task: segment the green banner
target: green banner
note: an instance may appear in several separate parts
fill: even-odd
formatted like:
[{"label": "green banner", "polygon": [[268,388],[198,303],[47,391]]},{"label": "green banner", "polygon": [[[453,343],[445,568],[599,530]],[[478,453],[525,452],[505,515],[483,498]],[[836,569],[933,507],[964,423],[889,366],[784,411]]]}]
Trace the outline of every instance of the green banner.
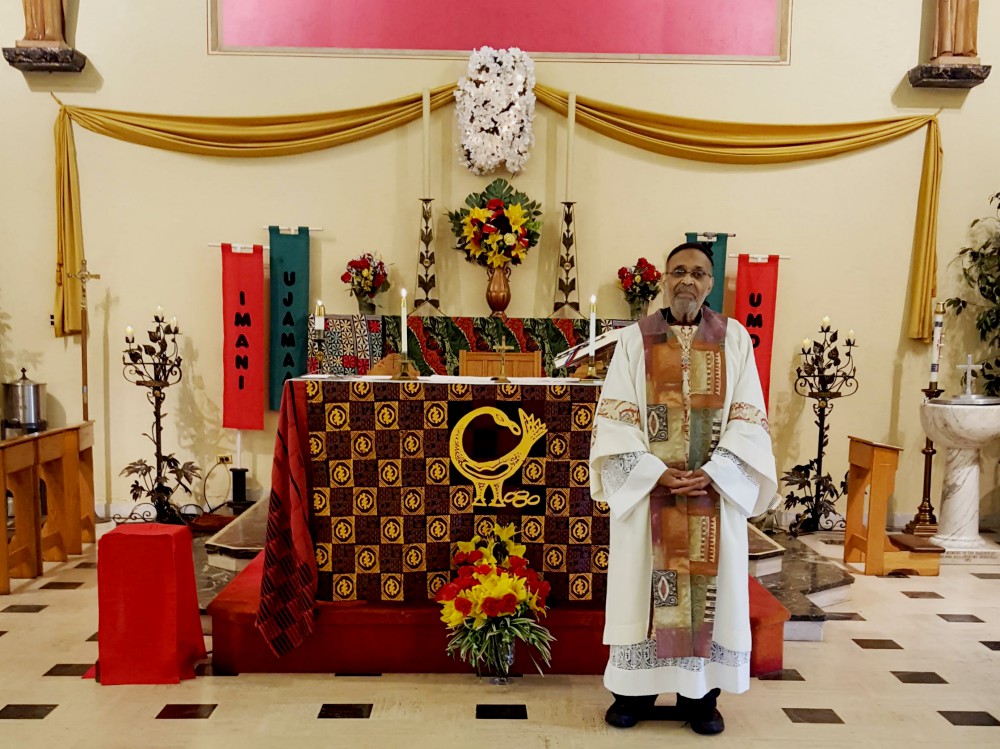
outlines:
[{"label": "green banner", "polygon": [[307,373],[307,342],[306,338],[309,312],[309,227],[299,227],[296,233],[284,233],[276,226],[270,226],[270,335],[269,408],[279,411],[284,381]]},{"label": "green banner", "polygon": [[[712,290],[706,300],[706,304],[714,311],[722,313],[725,284],[725,273],[727,254],[727,246],[728,234],[724,233],[715,234],[714,239],[708,240],[709,234],[700,234],[696,232],[687,232],[686,237],[687,242],[705,241],[711,243],[713,258],[713,273],[715,282]],[[707,238],[703,240],[699,238],[703,236]]]}]

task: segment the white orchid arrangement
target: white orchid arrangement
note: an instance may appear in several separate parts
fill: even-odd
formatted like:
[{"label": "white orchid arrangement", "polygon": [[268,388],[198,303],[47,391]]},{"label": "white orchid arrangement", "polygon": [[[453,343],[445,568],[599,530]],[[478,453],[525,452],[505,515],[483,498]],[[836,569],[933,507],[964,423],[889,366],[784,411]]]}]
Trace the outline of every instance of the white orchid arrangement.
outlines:
[{"label": "white orchid arrangement", "polygon": [[517,174],[524,166],[534,142],[532,127],[536,98],[534,94],[535,75],[533,62],[527,54],[518,48],[496,49],[485,46],[471,53],[466,76],[459,80],[456,92],[456,116],[461,134],[462,163],[476,175],[488,174],[504,163],[511,174]]}]

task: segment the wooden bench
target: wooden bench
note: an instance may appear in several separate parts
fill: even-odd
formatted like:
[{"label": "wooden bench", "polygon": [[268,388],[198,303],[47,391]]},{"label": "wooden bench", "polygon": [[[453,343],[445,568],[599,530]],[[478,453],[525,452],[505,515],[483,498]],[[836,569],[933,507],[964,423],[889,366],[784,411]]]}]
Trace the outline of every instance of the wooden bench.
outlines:
[{"label": "wooden bench", "polygon": [[[68,555],[81,555],[83,543],[95,541],[95,517],[93,483],[93,423],[88,423],[56,429],[0,442],[0,497],[4,497],[1,518],[5,526],[0,539],[0,594],[10,593],[10,578],[36,578],[43,573],[42,561],[66,562]],[[14,536],[9,542],[6,535],[7,512],[6,491],[14,496]],[[47,508],[45,524],[41,523],[40,481],[45,483]]]}]

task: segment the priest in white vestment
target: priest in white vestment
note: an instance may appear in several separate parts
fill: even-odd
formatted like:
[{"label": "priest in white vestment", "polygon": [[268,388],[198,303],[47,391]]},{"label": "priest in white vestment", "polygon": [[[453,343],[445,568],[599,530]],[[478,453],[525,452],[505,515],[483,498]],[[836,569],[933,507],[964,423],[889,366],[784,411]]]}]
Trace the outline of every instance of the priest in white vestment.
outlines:
[{"label": "priest in white vestment", "polygon": [[774,458],[751,339],[744,326],[702,306],[713,286],[710,245],[686,242],[673,250],[667,259],[665,293],[667,306],[623,331],[609,369],[596,414],[590,464],[592,498],[609,504],[611,537],[604,642],[612,647],[603,682],[616,698],[605,719],[616,727],[630,727],[647,715],[658,694],[675,691],[684,718],[698,734],[720,733],[725,726],[715,704],[721,689],[736,694],[749,689],[750,636],[746,518],[764,511],[777,489]]}]

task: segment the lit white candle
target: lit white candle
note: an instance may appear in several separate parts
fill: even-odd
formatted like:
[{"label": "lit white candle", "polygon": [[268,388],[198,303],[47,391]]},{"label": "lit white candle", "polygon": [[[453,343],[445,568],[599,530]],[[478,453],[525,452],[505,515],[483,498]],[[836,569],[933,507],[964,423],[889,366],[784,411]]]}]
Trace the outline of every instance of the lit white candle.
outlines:
[{"label": "lit white candle", "polygon": [[596,295],[591,295],[590,320],[589,332],[591,353],[593,354],[594,350],[596,335]]},{"label": "lit white candle", "polygon": [[830,324],[830,319],[828,316],[824,316],[821,321],[822,325],[825,326],[829,326]]},{"label": "lit white candle", "polygon": [[852,340],[855,338],[855,331],[851,328],[848,333],[848,338]]},{"label": "lit white candle", "polygon": [[401,291],[400,333],[401,349],[402,356],[406,357],[408,353],[408,349],[407,304],[406,300],[407,292],[404,287]]},{"label": "lit white candle", "polygon": [[128,325],[125,330],[127,339],[131,339],[134,335],[134,328],[130,325]]},{"label": "lit white candle", "polygon": [[173,329],[176,329],[178,325],[178,321],[176,316],[173,316],[170,321],[170,324]]},{"label": "lit white candle", "polygon": [[163,315],[163,310],[162,306],[157,305],[155,312],[156,317],[162,317]]},{"label": "lit white candle", "polygon": [[430,198],[430,100],[430,89],[424,88],[422,94],[422,114],[423,136],[423,198]]},{"label": "lit white candle", "polygon": [[808,352],[812,347],[812,343],[811,339],[805,338],[802,342],[803,349]]},{"label": "lit white candle", "polygon": [[566,179],[565,196],[566,201],[571,201],[572,172],[575,135],[576,107],[576,93],[569,93],[567,117],[568,122],[567,129]]},{"label": "lit white candle", "polygon": [[936,385],[939,380],[940,357],[943,340],[943,315],[944,309],[942,304],[938,303],[935,308],[935,313],[933,319],[933,335],[931,356],[930,381],[931,385]]},{"label": "lit white candle", "polygon": [[313,329],[317,331],[321,331],[325,330],[325,307],[322,300],[317,300],[314,310],[314,314]]}]

